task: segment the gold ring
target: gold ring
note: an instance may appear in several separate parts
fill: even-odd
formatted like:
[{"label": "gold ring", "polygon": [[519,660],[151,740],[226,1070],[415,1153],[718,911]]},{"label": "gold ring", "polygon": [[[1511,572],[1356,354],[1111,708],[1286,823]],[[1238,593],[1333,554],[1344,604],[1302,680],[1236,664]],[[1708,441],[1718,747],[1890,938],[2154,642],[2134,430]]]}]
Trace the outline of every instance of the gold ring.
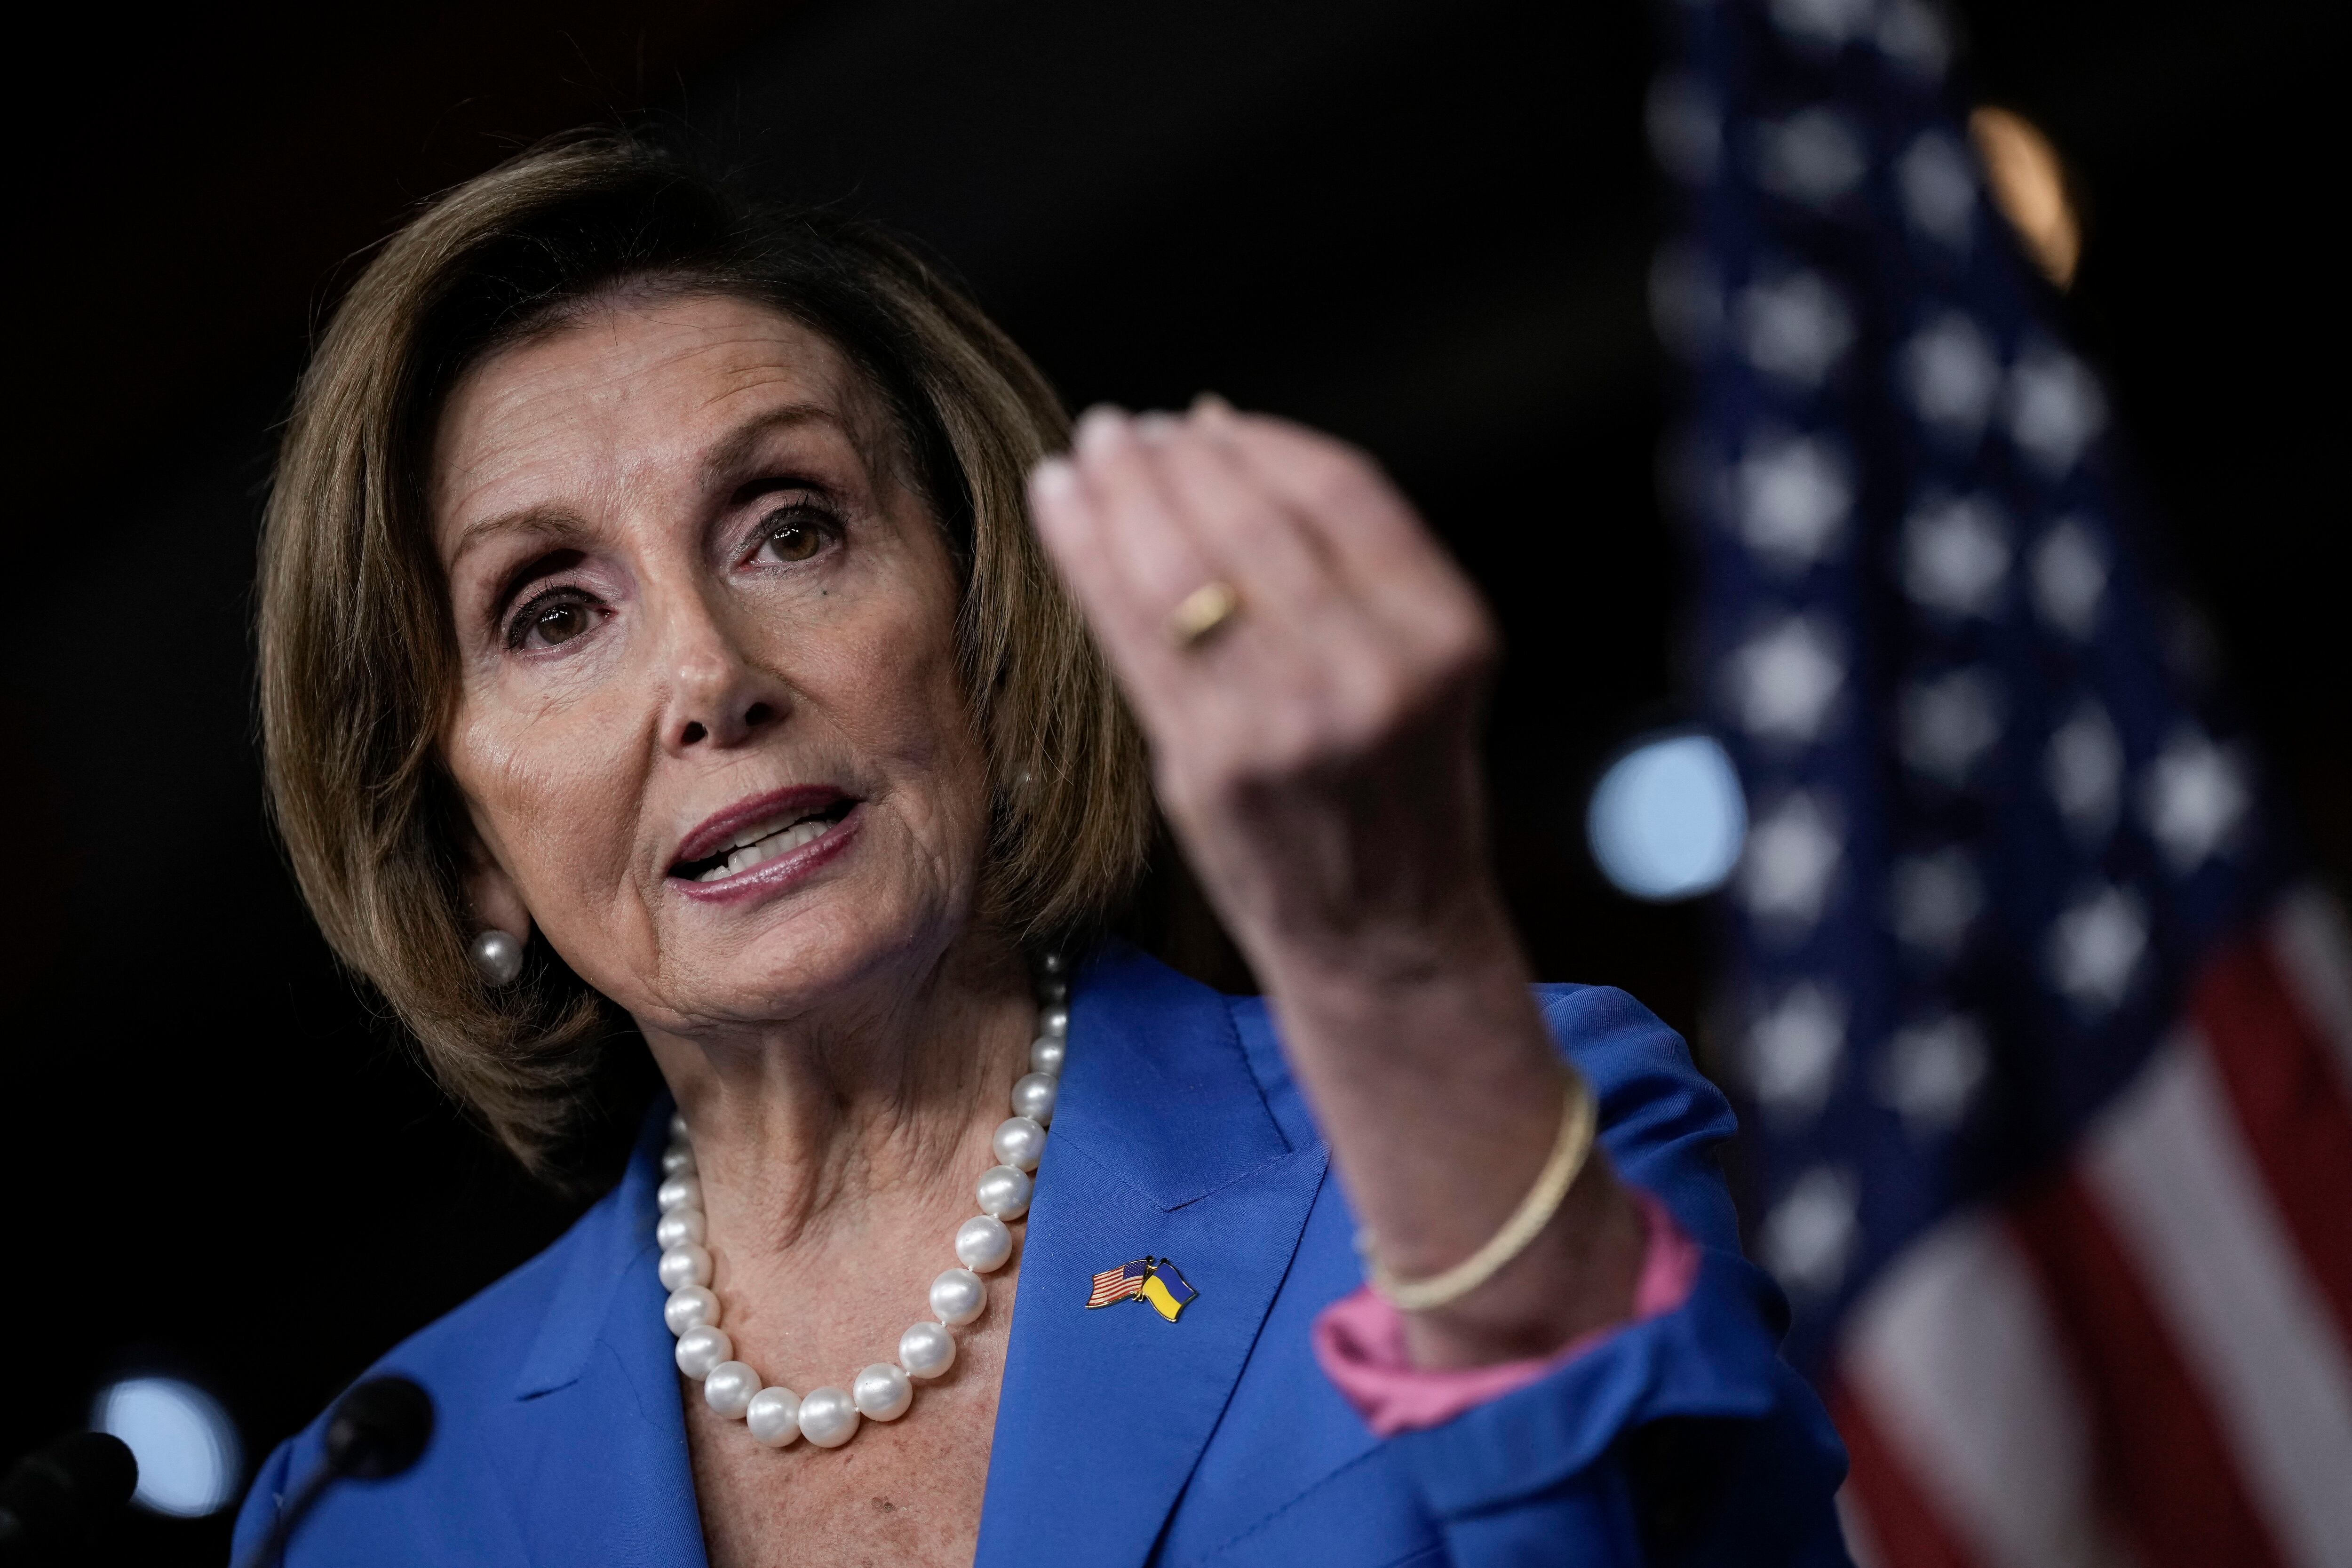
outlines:
[{"label": "gold ring", "polygon": [[1235,618],[1243,606],[1237,589],[1223,580],[1210,580],[1188,594],[1171,613],[1165,625],[1170,640],[1179,648],[1190,650],[1202,645]]}]

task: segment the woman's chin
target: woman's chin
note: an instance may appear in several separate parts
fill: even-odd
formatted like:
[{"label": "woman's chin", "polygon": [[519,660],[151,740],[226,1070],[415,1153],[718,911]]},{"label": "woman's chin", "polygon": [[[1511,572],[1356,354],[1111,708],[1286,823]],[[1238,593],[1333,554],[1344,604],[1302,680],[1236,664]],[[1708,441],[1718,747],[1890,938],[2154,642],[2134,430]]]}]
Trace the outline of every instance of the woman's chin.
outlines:
[{"label": "woman's chin", "polygon": [[961,923],[947,913],[956,901],[881,873],[891,859],[881,845],[842,834],[855,817],[805,848],[828,852],[814,862],[798,858],[771,875],[772,860],[728,879],[712,891],[684,892],[668,913],[658,969],[671,978],[651,1012],[686,1021],[743,1023],[805,1015],[813,1006],[844,1002],[879,979],[900,988],[908,977],[901,972],[936,959]]},{"label": "woman's chin", "polygon": [[679,965],[649,1015],[639,1014],[639,1022],[685,1036],[730,1036],[788,1020],[805,1023],[871,1015],[877,999],[902,998],[913,988],[908,934],[876,922],[856,921],[772,932],[753,945],[713,952],[691,965]]}]

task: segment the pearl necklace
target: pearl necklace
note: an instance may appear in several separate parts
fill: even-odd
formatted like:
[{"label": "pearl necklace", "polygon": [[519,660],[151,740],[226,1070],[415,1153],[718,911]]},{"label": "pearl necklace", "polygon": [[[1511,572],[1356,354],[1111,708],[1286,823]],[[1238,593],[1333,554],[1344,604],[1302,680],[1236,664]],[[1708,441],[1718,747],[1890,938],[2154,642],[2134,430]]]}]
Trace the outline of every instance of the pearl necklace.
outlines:
[{"label": "pearl necklace", "polygon": [[972,1323],[985,1309],[988,1289],[982,1277],[1008,1262],[1014,1244],[1007,1224],[1025,1215],[1053,1112],[1069,1027],[1064,959],[1050,953],[1041,963],[1040,1009],[1028,1072],[1014,1083],[1010,1100],[1014,1114],[995,1131],[991,1146],[1000,1163],[981,1175],[975,1190],[980,1214],[960,1224],[951,1241],[960,1266],[938,1274],[928,1292],[932,1320],[915,1323],[899,1337],[897,1362],[869,1363],[846,1388],[822,1386],[803,1394],[764,1382],[757,1370],[735,1357],[731,1339],[720,1326],[721,1305],[709,1286],[712,1270],[696,1162],[682,1114],[672,1117],[657,1194],[658,1276],[669,1294],[664,1310],[680,1373],[701,1384],[707,1405],[724,1418],[743,1420],[754,1440],[779,1448],[804,1436],[815,1447],[838,1447],[854,1436],[863,1419],[895,1421],[911,1408],[915,1379],[930,1380],[950,1370],[958,1346],[949,1329]]}]

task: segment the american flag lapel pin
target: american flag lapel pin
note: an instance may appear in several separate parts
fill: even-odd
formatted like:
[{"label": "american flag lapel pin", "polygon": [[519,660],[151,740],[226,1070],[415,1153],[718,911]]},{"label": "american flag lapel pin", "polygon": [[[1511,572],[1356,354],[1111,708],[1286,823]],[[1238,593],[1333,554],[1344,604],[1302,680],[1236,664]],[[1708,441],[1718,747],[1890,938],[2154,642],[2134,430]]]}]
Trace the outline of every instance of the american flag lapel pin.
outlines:
[{"label": "american flag lapel pin", "polygon": [[1171,1260],[1147,1256],[1094,1275],[1087,1309],[1091,1310],[1138,1300],[1147,1302],[1167,1321],[1175,1322],[1183,1308],[1197,1298],[1198,1293]]}]

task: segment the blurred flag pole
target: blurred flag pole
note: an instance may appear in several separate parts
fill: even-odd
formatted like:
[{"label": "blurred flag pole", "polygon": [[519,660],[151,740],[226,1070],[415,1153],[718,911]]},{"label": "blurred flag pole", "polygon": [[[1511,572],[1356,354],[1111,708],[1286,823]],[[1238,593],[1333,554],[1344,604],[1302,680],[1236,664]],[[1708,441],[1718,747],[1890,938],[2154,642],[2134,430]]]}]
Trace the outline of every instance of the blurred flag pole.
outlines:
[{"label": "blurred flag pole", "polygon": [[2155,582],[2097,379],[2065,346],[2050,283],[2074,265],[2059,224],[2029,266],[1985,194],[1986,163],[2032,154],[2012,125],[1984,124],[1971,147],[1942,15],[1919,0],[1676,0],[1674,62],[1648,102],[1652,146],[1684,192],[1685,222],[1652,276],[1659,330],[1691,365],[1689,415],[1667,466],[1700,544],[1705,710],[1738,763],[1752,826],[1727,900],[1726,1016],[1759,1184],[1751,1240],[1792,1300],[1790,1357],[1827,1393],[1854,1460],[1843,1504],[1860,1556],[1899,1568],[2352,1564],[2352,973],[2340,916],[2309,883],[2186,618]]}]

